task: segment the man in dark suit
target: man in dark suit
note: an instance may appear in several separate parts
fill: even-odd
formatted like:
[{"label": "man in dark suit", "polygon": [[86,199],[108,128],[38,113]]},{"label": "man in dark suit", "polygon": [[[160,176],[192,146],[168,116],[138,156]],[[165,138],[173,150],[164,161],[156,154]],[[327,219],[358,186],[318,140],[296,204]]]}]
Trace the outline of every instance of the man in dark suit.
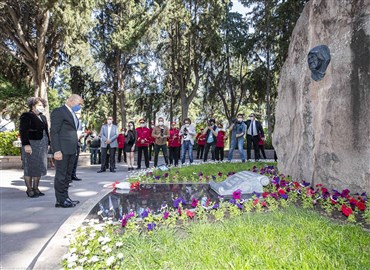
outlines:
[{"label": "man in dark suit", "polygon": [[78,201],[74,201],[69,198],[68,192],[69,182],[71,181],[72,171],[76,156],[76,146],[78,142],[77,133],[79,122],[75,112],[80,110],[84,100],[78,95],[74,94],[68,98],[65,105],[54,110],[51,115],[51,126],[50,130],[51,144],[54,154],[56,169],[55,174],[54,185],[56,200],[55,207],[59,207],[66,208],[73,207],[80,202]]},{"label": "man in dark suit", "polygon": [[255,119],[255,114],[253,113],[249,115],[249,120],[246,121],[247,129],[247,160],[251,159],[251,150],[252,144],[253,142],[253,146],[255,155],[255,159],[257,162],[260,158],[260,155],[258,146],[258,142],[261,134],[262,139],[264,140],[264,132],[261,123]]}]

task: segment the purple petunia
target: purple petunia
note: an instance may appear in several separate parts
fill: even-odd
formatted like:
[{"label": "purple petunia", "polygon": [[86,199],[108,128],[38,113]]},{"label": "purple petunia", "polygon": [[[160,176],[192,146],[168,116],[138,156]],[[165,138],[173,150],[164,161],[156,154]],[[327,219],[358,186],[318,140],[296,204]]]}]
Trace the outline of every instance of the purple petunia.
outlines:
[{"label": "purple petunia", "polygon": [[302,184],[303,187],[307,187],[310,186],[310,183],[303,180],[301,184]]},{"label": "purple petunia", "polygon": [[144,210],[141,215],[143,217],[141,218],[145,218],[148,217],[149,213],[147,210]]},{"label": "purple petunia", "polygon": [[223,175],[222,172],[218,172],[218,177],[221,177]]},{"label": "purple petunia", "polygon": [[216,203],[213,207],[213,209],[218,209],[219,208],[219,204]]},{"label": "purple petunia", "polygon": [[236,204],[236,200],[233,198],[234,199],[230,199],[229,202],[229,203],[234,204]]},{"label": "purple petunia", "polygon": [[154,177],[156,178],[154,179],[159,180],[161,176],[159,175],[158,175]]},{"label": "purple petunia", "polygon": [[342,197],[345,197],[349,195],[350,191],[351,190],[345,189],[344,189],[341,194]]},{"label": "purple petunia", "polygon": [[167,219],[169,216],[169,212],[165,212],[163,216],[164,219]]},{"label": "purple petunia", "polygon": [[122,227],[125,227],[127,225],[128,219],[128,215],[125,215],[121,222]]},{"label": "purple petunia", "polygon": [[242,210],[243,208],[242,204],[238,203],[239,204],[236,204],[239,209]]},{"label": "purple petunia", "polygon": [[285,199],[288,199],[288,195],[286,194],[280,194],[281,197]]},{"label": "purple petunia", "polygon": [[287,186],[287,181],[283,180],[280,181],[280,186],[283,187]]},{"label": "purple petunia", "polygon": [[217,177],[214,175],[212,175],[212,179],[215,180],[216,180]]},{"label": "purple petunia", "polygon": [[272,180],[272,184],[277,185],[279,184],[280,180],[281,179],[277,176],[275,176]]},{"label": "purple petunia", "polygon": [[173,204],[174,208],[178,208],[180,203],[183,205],[186,205],[186,202],[183,198],[179,197],[173,201]]},{"label": "purple petunia", "polygon": [[148,231],[153,231],[155,229],[156,225],[153,221],[152,223],[150,223],[147,225]]},{"label": "purple petunia", "polygon": [[169,174],[167,173],[166,172],[163,176],[163,178],[168,178]]}]

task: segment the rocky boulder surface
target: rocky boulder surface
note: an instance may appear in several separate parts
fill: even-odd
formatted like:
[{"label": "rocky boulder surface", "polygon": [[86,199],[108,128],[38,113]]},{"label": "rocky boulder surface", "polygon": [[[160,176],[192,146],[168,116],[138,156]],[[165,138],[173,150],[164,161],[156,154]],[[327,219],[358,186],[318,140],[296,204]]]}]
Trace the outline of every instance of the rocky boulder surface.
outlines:
[{"label": "rocky boulder surface", "polygon": [[[339,190],[348,188],[353,192],[366,191],[370,194],[370,0],[311,0],[305,7],[294,29],[289,49],[289,54],[280,75],[273,142],[278,158],[278,168],[284,174],[308,181],[314,184],[320,183]],[[331,61],[327,68],[325,77],[319,81],[313,81],[307,62],[307,55],[310,49],[318,45],[327,45],[331,53]]]}]

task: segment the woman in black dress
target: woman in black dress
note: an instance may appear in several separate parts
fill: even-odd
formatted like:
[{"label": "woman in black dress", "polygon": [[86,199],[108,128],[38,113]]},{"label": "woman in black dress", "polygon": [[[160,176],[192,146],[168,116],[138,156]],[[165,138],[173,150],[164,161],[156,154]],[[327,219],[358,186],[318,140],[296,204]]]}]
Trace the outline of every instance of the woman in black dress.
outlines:
[{"label": "woman in black dress", "polygon": [[47,121],[46,117],[42,114],[45,110],[46,102],[44,99],[37,97],[33,97],[28,100],[28,104],[30,111],[22,114],[20,118],[20,136],[22,144],[22,153],[24,169],[24,178],[27,189],[26,193],[29,197],[33,198],[46,195],[39,190],[39,184],[41,176],[46,175],[47,171],[47,161],[48,145],[50,145],[50,141]]},{"label": "woman in black dress", "polygon": [[134,122],[130,121],[128,124],[128,128],[125,133],[125,137],[124,152],[126,152],[128,168],[128,171],[134,170],[134,155],[136,139],[136,132]]}]

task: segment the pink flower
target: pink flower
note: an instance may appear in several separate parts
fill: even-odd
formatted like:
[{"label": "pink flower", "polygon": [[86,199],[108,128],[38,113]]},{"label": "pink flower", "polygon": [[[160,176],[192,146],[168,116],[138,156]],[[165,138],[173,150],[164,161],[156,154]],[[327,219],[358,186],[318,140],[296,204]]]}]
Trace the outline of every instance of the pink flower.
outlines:
[{"label": "pink flower", "polygon": [[163,216],[163,219],[167,219],[169,216],[169,212],[165,212]]},{"label": "pink flower", "polygon": [[269,193],[270,192],[265,192],[263,193],[262,194],[263,199],[264,198],[268,197]]},{"label": "pink flower", "polygon": [[241,190],[239,189],[233,192],[233,198],[236,199],[240,199],[241,197]]},{"label": "pink flower", "polygon": [[253,205],[257,205],[259,201],[259,199],[257,198],[253,200]]},{"label": "pink flower", "polygon": [[198,200],[194,198],[193,197],[191,205],[193,208],[197,207],[198,203]]}]

